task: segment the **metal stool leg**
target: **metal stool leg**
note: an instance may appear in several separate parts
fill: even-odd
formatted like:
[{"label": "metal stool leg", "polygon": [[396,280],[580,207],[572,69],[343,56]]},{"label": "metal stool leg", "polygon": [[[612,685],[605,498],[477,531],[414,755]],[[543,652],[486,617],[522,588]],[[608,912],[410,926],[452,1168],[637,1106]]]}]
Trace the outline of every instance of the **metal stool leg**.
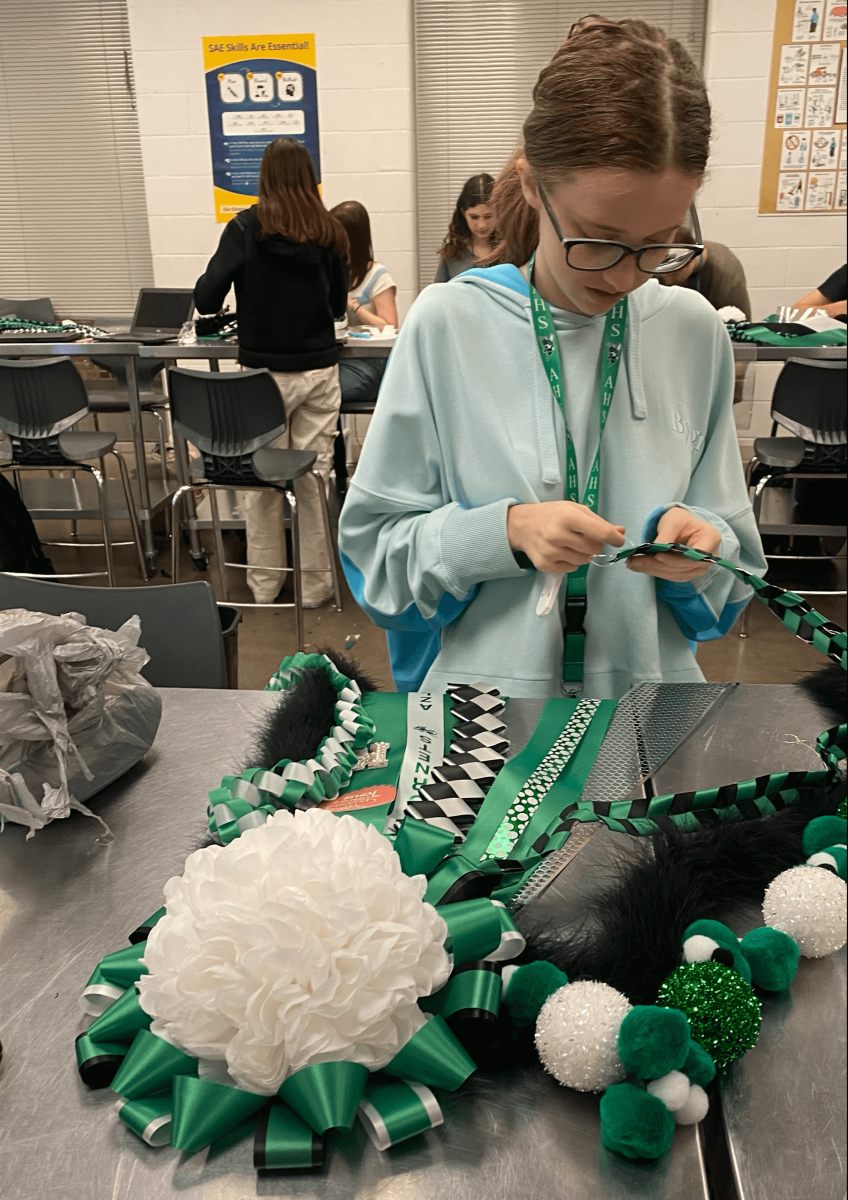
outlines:
[{"label": "metal stool leg", "polygon": [[312,473],[316,481],[319,493],[326,546],[330,563],[331,575],[336,609],[341,612],[343,608],[337,565],[337,559],[335,545],[332,535],[326,491],[323,479],[318,471],[313,469]]},{"label": "metal stool leg", "polygon": [[224,548],[215,488],[210,486],[207,490],[209,498],[212,517],[220,586],[222,600],[229,600],[226,573]]},{"label": "metal stool leg", "polygon": [[118,463],[122,484],[127,505],[129,520],[131,525],[133,538],[137,551],[142,579],[146,581],[148,577],[145,555],[141,539],[140,527],[133,497],[128,473],[125,462],[121,454],[114,449],[110,453],[114,456]]},{"label": "metal stool leg", "polygon": [[748,638],[749,634],[749,626],[751,606],[751,601],[744,609],[740,618],[739,635],[740,638]]},{"label": "metal stool leg", "polygon": [[105,483],[102,473],[94,467],[86,467],[85,469],[91,472],[95,480],[97,488],[103,534],[103,541],[106,563],[108,583],[110,587],[115,587],[113,557],[110,533],[108,526],[109,517],[105,489]]},{"label": "metal stool leg", "polygon": [[291,516],[292,553],[294,573],[294,591],[296,630],[296,638],[298,651],[302,651],[304,647],[303,618],[302,587],[299,523],[297,503],[293,488],[289,483],[285,490],[285,495],[289,504]]},{"label": "metal stool leg", "polygon": [[191,485],[184,484],[176,490],[171,499],[171,567],[172,583],[177,583],[179,579],[179,545],[181,525],[178,507],[183,495],[191,491]]}]

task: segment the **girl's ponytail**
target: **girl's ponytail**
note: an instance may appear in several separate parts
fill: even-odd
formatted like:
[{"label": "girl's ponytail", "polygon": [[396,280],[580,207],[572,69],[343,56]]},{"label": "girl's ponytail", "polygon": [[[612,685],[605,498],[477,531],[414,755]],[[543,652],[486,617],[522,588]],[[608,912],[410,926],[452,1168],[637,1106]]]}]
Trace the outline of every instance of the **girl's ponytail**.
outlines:
[{"label": "girl's ponytail", "polygon": [[550,189],[579,170],[614,168],[656,175],[672,167],[687,175],[702,175],[707,165],[710,134],[710,108],[702,76],[685,49],[659,29],[638,20],[611,21],[596,16],[579,23],[542,72],[533,91],[534,106],[524,125],[524,144],[512,156],[496,182],[492,198],[500,240],[486,263],[509,262],[521,267],[538,243],[538,214],[524,201],[517,164],[523,156],[538,181]]}]

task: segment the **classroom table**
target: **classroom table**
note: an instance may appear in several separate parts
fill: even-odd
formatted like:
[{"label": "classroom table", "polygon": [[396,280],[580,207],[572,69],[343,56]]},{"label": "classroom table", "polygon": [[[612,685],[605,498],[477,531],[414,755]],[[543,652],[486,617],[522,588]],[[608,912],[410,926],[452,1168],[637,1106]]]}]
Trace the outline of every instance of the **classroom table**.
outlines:
[{"label": "classroom table", "polygon": [[[444,1099],[445,1125],[381,1154],[358,1127],[335,1140],[323,1173],[254,1174],[250,1139],[200,1163],[141,1143],[111,1112],[116,1097],[108,1090],[90,1091],[80,1082],[73,1059],[73,1037],[81,1027],[76,998],[100,956],[123,945],[137,922],[160,905],[162,885],[205,839],[205,792],[244,759],[255,722],[278,698],[274,692],[162,690],[163,716],[158,736],[145,761],[90,802],[116,835],[112,845],[98,844],[100,825],[79,815],[51,824],[26,843],[22,826],[8,826],[0,836],[0,1030],[5,1052],[0,1075],[0,1192],[6,1200],[41,1200],[48,1194],[67,1200],[156,1200],[184,1193],[191,1200],[244,1200],[257,1195],[328,1200],[460,1200],[481,1193],[489,1200],[627,1200],[709,1200],[702,1129],[677,1129],[671,1152],[657,1163],[632,1163],[600,1147],[596,1097],[563,1090],[538,1065],[487,1077]],[[844,1056],[844,1023],[823,1029],[820,1023],[844,1015],[844,958],[802,964],[791,998],[767,1003],[761,1043],[733,1068],[728,1085],[728,1135],[738,1166],[740,1200],[806,1196],[829,1200],[844,1189],[844,1090],[838,1094],[824,1061]],[[655,778],[657,788],[666,786],[682,753],[689,786],[705,786],[771,769],[813,766],[812,738],[826,722],[812,704],[790,687],[738,687],[727,693]],[[626,853],[633,840],[602,829],[539,899],[522,911],[543,923],[555,904],[561,915],[609,864],[611,852]],[[541,701],[510,701],[506,711],[512,754],[524,746],[539,716]],[[792,1067],[772,1060],[768,1052],[777,1038]],[[744,712],[752,734],[746,740],[738,734],[739,712]],[[794,1021],[795,1006],[811,1014],[801,1031]]]},{"label": "classroom table", "polygon": [[[234,342],[200,342],[193,345],[181,346],[175,342],[162,345],[144,345],[130,341],[23,342],[0,341],[0,357],[28,358],[83,357],[95,353],[123,359],[127,377],[127,402],[136,467],[136,480],[132,481],[137,492],[137,512],[141,530],[148,575],[152,575],[156,558],[152,524],[154,516],[167,506],[180,481],[150,480],[148,475],[139,395],[137,366],[139,358],[164,360],[172,365],[179,360],[208,359],[211,369],[219,369],[219,360],[238,358],[238,344]],[[342,357],[387,357],[392,345],[388,342],[363,342],[343,346]],[[123,510],[123,503],[109,494],[110,510],[120,518]],[[61,508],[62,517],[68,516],[78,508],[76,503],[72,508]],[[192,548],[195,558],[202,553],[193,541]],[[91,517],[97,518],[100,512],[95,507],[91,507]],[[84,509],[77,514],[80,520],[83,511],[87,517],[90,510]]]}]

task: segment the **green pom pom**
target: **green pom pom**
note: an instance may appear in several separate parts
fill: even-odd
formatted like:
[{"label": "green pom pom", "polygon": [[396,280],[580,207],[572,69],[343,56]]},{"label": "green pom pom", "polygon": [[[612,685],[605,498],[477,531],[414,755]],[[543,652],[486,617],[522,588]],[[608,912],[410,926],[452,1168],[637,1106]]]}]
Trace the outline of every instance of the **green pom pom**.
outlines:
[{"label": "green pom pom", "polygon": [[837,809],[837,816],[843,819],[848,819],[848,798],[844,798],[840,803]]},{"label": "green pom pom", "polygon": [[642,1079],[651,1080],[659,1078],[673,1070],[679,1070],[685,1062],[690,1041],[690,1031],[687,1019],[676,1007],[636,1006],[627,1013],[621,1024],[618,1037],[618,1053],[625,1071]]},{"label": "green pom pom", "polygon": [[715,1064],[709,1054],[695,1041],[690,1040],[689,1052],[682,1068],[683,1073],[689,1078],[691,1084],[705,1088],[715,1076],[716,1072]]},{"label": "green pom pom", "polygon": [[569,982],[567,976],[553,964],[545,960],[540,960],[517,968],[508,981],[504,999],[513,1023],[517,1027],[526,1027],[534,1024],[542,1007],[549,996]]},{"label": "green pom pom", "polygon": [[797,968],[800,950],[796,942],[784,932],[768,927],[752,929],[742,940],[742,949],[751,968],[752,982],[757,986],[769,991],[782,991],[789,987]]},{"label": "green pom pom", "polygon": [[802,837],[802,845],[805,858],[835,844],[845,845],[848,841],[848,821],[838,816],[822,816],[810,821],[804,830]]},{"label": "green pom pom", "polygon": [[607,1149],[631,1159],[657,1159],[667,1152],[670,1147],[675,1127],[674,1117],[662,1101],[636,1085],[626,1082],[610,1086],[600,1100],[601,1131],[603,1144]]},{"label": "green pom pom", "polygon": [[687,964],[677,968],[663,983],[658,993],[658,1003],[680,1009],[688,1018],[692,1036],[712,1058],[717,1068],[722,1069],[740,1057],[756,1044],[761,1020],[761,1006],[750,986],[735,970],[720,963],[707,961]]}]

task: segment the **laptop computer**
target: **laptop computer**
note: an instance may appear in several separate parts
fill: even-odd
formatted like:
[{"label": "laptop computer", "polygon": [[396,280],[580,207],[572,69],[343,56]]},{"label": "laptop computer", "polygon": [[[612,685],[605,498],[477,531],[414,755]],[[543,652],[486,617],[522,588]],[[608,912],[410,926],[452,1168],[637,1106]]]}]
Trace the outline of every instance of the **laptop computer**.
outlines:
[{"label": "laptop computer", "polygon": [[126,330],[113,332],[101,340],[147,344],[163,344],[176,339],[184,323],[189,320],[193,309],[193,288],[166,288],[144,287],[139,290],[136,308],[131,326]]}]

